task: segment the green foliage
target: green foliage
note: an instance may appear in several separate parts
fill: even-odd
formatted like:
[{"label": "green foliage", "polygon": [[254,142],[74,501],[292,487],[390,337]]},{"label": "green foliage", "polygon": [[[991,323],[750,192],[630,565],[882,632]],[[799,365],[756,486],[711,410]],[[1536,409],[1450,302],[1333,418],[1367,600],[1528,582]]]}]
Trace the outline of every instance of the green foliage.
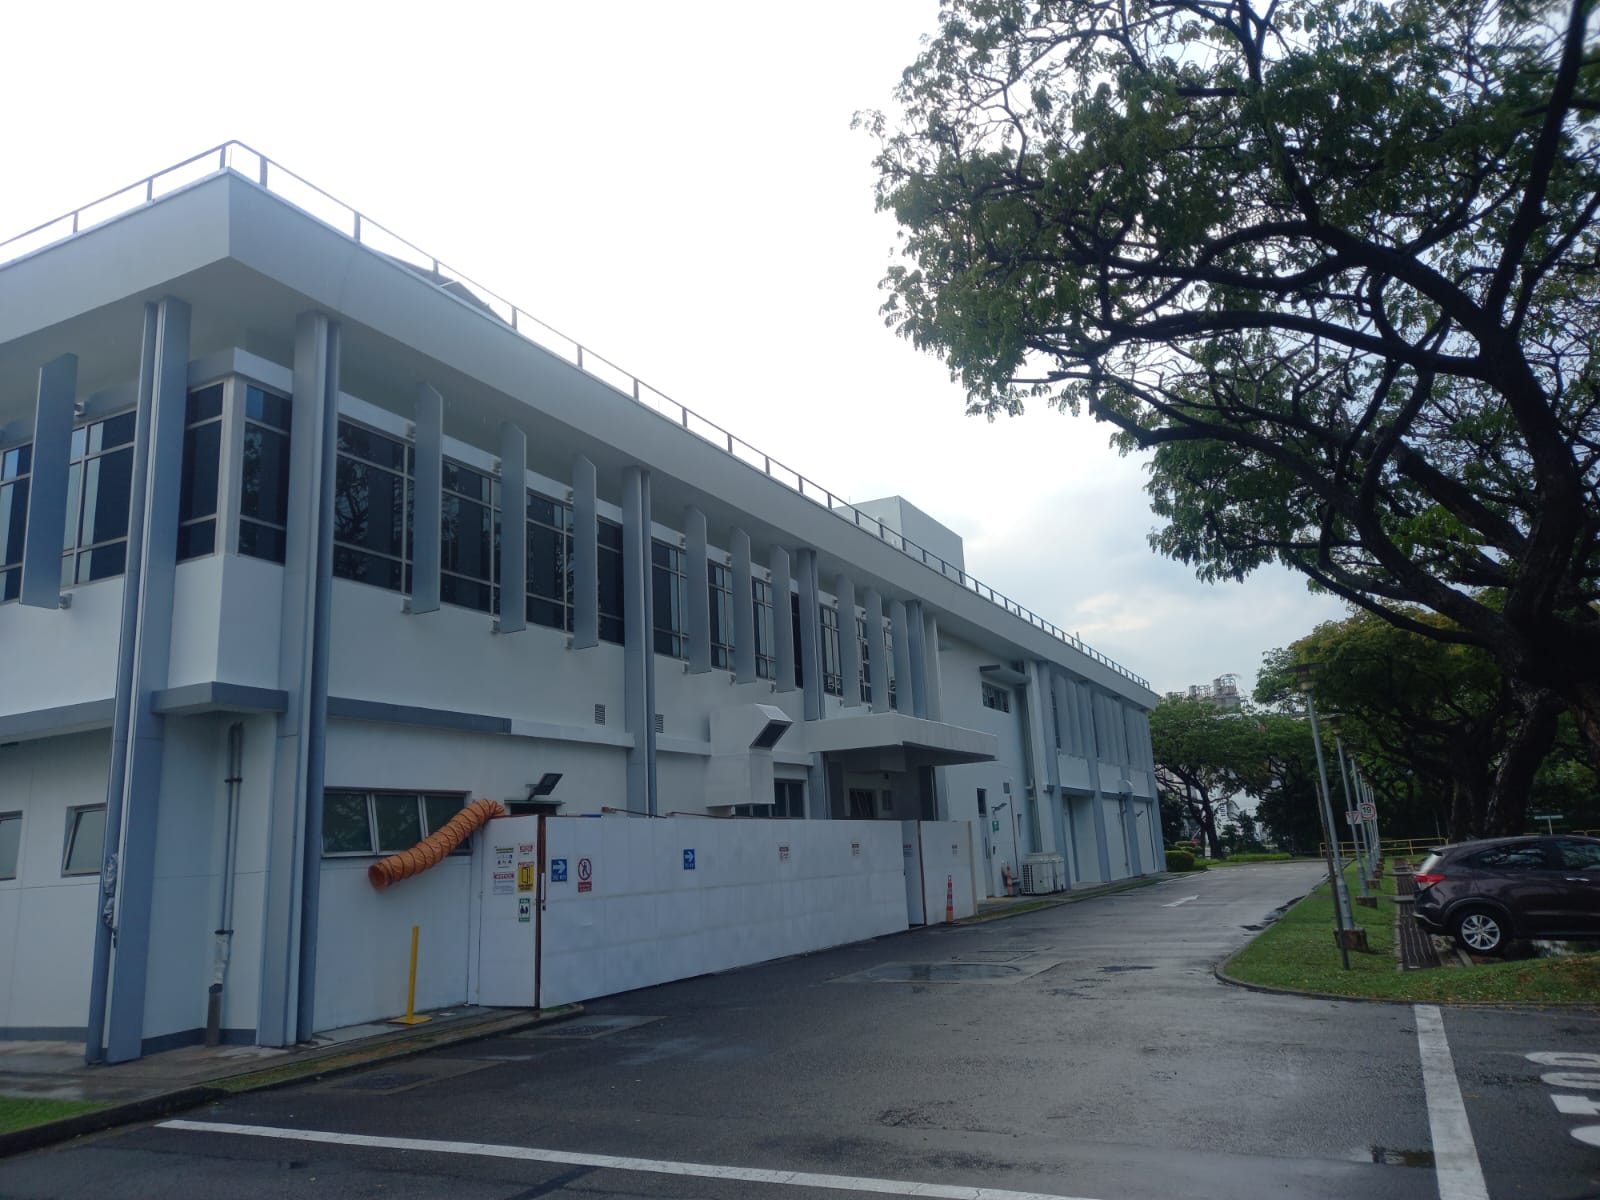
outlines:
[{"label": "green foliage", "polygon": [[1235,863],[1272,862],[1290,861],[1293,856],[1287,852],[1240,852],[1229,854],[1228,862]]},{"label": "green foliage", "polygon": [[27,1096],[0,1095],[0,1134],[106,1107],[104,1103],[79,1100],[64,1100]]},{"label": "green foliage", "polygon": [[1166,853],[1166,870],[1170,872],[1189,872],[1196,869],[1196,859],[1193,853],[1184,850],[1168,849]]},{"label": "green foliage", "polygon": [[[939,32],[902,76],[897,126],[878,114],[862,118],[880,142],[878,203],[900,222],[902,259],[888,273],[885,318],[903,337],[943,358],[976,414],[1012,413],[1033,399],[1109,422],[1119,447],[1153,449],[1149,494],[1162,524],[1152,543],[1209,579],[1239,578],[1272,560],[1406,630],[1483,649],[1512,682],[1516,719],[1536,723],[1526,748],[1537,748],[1551,698],[1574,709],[1587,744],[1600,749],[1600,480],[1595,348],[1599,341],[1600,108],[1589,99],[1596,70],[1587,7],[1408,0],[1145,1],[1120,7],[1091,0],[945,0]],[[1448,626],[1416,616],[1417,605],[1449,618]]]}]

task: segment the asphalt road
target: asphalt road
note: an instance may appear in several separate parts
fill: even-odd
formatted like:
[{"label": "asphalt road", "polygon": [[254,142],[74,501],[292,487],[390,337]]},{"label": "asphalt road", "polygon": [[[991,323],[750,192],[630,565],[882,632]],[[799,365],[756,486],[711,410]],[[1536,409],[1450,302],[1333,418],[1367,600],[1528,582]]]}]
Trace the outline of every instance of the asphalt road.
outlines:
[{"label": "asphalt road", "polygon": [[1315,883],[1315,865],[1222,870],[988,924],[922,931],[594,1002],[582,1018],[313,1084],[241,1097],[168,1122],[0,1163],[0,1197],[351,1196],[524,1200],[545,1196],[806,1199],[860,1193],[1010,1198],[1020,1194],[1105,1200],[1307,1198],[1561,1199],[1600,1195],[1600,1149],[1573,1136],[1600,1116],[1561,1111],[1600,1096],[1569,1077],[1600,1055],[1600,1021],[1588,1014],[1424,1009],[1257,994],[1218,983],[1210,968],[1273,910]]}]

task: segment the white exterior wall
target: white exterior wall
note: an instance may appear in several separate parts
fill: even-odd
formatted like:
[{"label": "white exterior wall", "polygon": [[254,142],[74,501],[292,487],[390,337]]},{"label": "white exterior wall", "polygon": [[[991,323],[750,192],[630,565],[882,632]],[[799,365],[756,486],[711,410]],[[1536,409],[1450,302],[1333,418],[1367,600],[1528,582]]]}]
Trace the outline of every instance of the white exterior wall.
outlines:
[{"label": "white exterior wall", "polygon": [[78,1037],[87,1020],[95,916],[99,892],[99,875],[63,877],[62,868],[68,808],[104,803],[109,762],[109,736],[95,732],[38,740],[0,748],[0,811],[23,812],[17,879],[0,882],[0,1030],[15,1036],[60,1036],[69,1029]]},{"label": "white exterior wall", "polygon": [[120,577],[72,588],[70,608],[48,610],[9,604],[0,609],[0,645],[5,646],[7,679],[28,683],[0,689],[0,716],[106,699],[113,695],[123,585]]}]

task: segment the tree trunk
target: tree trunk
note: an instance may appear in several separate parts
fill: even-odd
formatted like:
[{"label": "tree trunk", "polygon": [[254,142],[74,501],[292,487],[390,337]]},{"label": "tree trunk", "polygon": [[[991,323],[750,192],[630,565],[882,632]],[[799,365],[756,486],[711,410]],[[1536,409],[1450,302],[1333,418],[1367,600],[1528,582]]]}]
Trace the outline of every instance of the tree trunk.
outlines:
[{"label": "tree trunk", "polygon": [[1572,690],[1572,709],[1578,728],[1586,747],[1591,768],[1600,775],[1600,682],[1587,682],[1576,685]]},{"label": "tree trunk", "polygon": [[1484,814],[1482,830],[1486,836],[1509,836],[1524,833],[1530,788],[1536,772],[1554,744],[1560,714],[1566,706],[1560,696],[1550,690],[1512,685],[1520,713],[1503,752]]}]

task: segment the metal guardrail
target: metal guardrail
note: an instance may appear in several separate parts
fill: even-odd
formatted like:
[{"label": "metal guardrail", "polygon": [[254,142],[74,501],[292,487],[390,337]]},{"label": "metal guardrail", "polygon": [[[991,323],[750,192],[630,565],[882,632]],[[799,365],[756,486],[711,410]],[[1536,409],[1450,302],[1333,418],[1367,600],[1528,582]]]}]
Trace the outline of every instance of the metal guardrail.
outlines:
[{"label": "metal guardrail", "polygon": [[40,249],[216,173],[233,171],[363,245],[432,274],[432,286],[456,294],[464,288],[477,300],[486,319],[492,315],[519,334],[652,411],[910,557],[1147,690],[1150,682],[937,555],[907,538],[810,479],[647,384],[629,372],[419,248],[412,243],[244,143],[228,141],[1,242],[0,264]]}]

